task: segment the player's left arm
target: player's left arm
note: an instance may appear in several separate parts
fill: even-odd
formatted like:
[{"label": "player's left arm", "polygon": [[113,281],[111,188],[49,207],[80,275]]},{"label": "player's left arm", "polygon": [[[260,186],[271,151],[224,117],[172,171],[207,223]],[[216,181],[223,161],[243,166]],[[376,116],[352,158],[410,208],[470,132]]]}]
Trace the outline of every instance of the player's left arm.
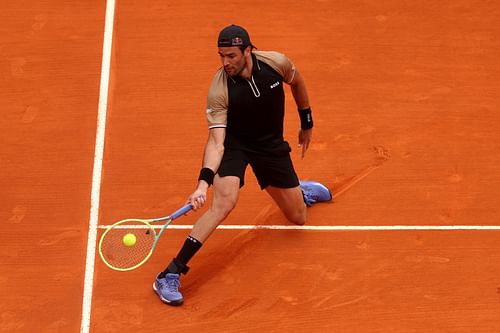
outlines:
[{"label": "player's left arm", "polygon": [[289,83],[291,88],[292,93],[297,106],[301,122],[301,127],[299,131],[298,137],[299,147],[302,147],[302,158],[304,158],[305,154],[308,149],[311,142],[312,136],[312,130],[313,124],[311,110],[305,82],[301,74],[296,69],[292,81]]}]

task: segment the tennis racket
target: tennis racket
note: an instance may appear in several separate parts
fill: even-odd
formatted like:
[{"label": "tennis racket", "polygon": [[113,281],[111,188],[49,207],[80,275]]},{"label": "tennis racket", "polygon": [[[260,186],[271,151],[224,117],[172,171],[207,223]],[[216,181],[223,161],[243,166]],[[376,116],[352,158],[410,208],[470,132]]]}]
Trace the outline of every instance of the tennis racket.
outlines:
[{"label": "tennis racket", "polygon": [[[187,204],[168,216],[152,219],[127,219],[119,221],[108,227],[102,235],[99,244],[99,253],[102,260],[109,268],[119,271],[128,271],[139,267],[145,263],[151,256],[158,242],[166,227],[174,220],[187,213],[193,208],[191,204]],[[152,223],[160,222],[165,222],[157,234]]]}]

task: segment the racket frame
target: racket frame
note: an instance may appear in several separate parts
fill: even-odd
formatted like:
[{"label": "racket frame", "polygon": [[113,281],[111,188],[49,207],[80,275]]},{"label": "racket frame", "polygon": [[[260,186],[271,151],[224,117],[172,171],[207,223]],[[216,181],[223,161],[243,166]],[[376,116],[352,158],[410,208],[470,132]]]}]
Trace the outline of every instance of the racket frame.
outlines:
[{"label": "racket frame", "polygon": [[[118,271],[129,271],[137,268],[143,265],[151,256],[161,236],[168,225],[174,220],[184,215],[194,208],[191,204],[187,204],[170,215],[164,217],[151,219],[135,219],[133,218],[121,220],[109,226],[101,236],[99,243],[99,254],[102,260],[108,268]],[[102,251],[102,245],[104,240],[107,233],[123,224],[130,222],[135,222],[144,224],[153,233],[154,237],[153,246],[152,244],[151,249],[144,259],[137,264],[131,267],[122,268],[116,267],[112,265],[106,260],[105,256]],[[163,222],[164,220],[165,222],[157,234],[154,227],[151,223]]]}]

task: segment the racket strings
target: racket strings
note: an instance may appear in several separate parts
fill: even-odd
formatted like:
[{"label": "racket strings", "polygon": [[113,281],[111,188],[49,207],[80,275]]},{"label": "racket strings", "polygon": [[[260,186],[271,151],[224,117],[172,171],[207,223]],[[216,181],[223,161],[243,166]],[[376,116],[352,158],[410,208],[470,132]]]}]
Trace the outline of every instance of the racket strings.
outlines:
[{"label": "racket strings", "polygon": [[[153,247],[155,239],[155,233],[148,224],[138,222],[129,222],[126,224],[121,224],[114,227],[108,231],[102,240],[101,247],[101,253],[107,264],[117,269],[127,269],[132,268],[140,264],[148,257]],[[132,234],[135,236],[136,240],[135,244],[131,245],[126,245],[123,240],[125,235]]]}]

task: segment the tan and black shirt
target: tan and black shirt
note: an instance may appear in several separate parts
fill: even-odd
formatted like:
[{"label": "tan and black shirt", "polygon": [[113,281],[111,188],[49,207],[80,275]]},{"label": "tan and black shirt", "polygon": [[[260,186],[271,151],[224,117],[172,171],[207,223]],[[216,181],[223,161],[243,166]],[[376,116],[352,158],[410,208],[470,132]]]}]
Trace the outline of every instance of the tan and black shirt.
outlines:
[{"label": "tan and black shirt", "polygon": [[226,146],[244,148],[252,150],[267,150],[273,146],[280,145],[284,142],[283,135],[283,127],[285,103],[285,97],[283,83],[291,84],[295,75],[295,66],[286,56],[278,52],[266,51],[253,51],[252,55],[253,65],[251,78],[247,80],[240,77],[229,77],[223,67],[217,71],[210,87],[207,99],[207,118],[209,128],[226,127]]}]

